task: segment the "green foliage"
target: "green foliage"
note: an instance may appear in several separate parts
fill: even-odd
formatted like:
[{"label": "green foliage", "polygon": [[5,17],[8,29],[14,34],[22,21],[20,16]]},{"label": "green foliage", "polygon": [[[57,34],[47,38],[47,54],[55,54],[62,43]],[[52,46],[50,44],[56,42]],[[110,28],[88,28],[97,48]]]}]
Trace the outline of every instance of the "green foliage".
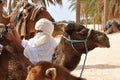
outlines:
[{"label": "green foliage", "polygon": [[39,3],[44,5],[45,6],[49,5],[47,6],[51,5],[49,4],[56,5],[57,4],[62,5],[62,0],[32,0],[33,3]]}]

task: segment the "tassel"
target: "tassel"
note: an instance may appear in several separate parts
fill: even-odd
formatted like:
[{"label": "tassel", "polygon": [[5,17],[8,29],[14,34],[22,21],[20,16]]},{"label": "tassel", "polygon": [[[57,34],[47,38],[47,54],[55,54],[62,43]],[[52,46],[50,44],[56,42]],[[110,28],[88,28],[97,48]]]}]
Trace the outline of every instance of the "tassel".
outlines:
[{"label": "tassel", "polygon": [[17,33],[20,34],[21,37],[20,30],[20,24],[22,23],[22,19],[21,19],[17,22],[16,29]]},{"label": "tassel", "polygon": [[24,36],[25,38],[26,34],[26,26],[27,16],[23,17],[23,20],[21,28],[21,36]]}]

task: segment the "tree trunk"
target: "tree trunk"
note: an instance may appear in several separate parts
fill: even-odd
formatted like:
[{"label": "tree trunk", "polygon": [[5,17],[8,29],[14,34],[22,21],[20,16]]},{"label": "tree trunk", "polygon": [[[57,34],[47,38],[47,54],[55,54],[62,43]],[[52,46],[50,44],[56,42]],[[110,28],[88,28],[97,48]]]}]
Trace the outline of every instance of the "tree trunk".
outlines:
[{"label": "tree trunk", "polygon": [[88,23],[88,18],[87,14],[85,15],[86,21],[86,28]]},{"label": "tree trunk", "polygon": [[80,0],[76,0],[76,23],[79,24],[80,22]]},{"label": "tree trunk", "polygon": [[103,21],[103,29],[105,29],[105,24],[108,19],[108,3],[109,1],[108,0],[104,0],[104,14],[103,18],[104,16]]},{"label": "tree trunk", "polygon": [[94,18],[94,23],[93,27],[94,25],[94,30],[96,30],[95,25],[96,24],[95,21],[95,16]]}]

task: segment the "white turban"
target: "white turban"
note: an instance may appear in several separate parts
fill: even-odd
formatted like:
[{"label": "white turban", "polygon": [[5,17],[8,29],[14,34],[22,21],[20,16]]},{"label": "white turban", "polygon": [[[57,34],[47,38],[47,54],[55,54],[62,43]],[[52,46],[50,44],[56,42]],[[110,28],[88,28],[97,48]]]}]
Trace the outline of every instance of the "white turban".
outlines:
[{"label": "white turban", "polygon": [[38,20],[35,25],[35,30],[39,30],[43,31],[41,32],[36,33],[36,34],[33,38],[29,40],[29,45],[33,46],[31,47],[36,47],[41,45],[47,42],[52,38],[53,38],[52,35],[54,28],[54,24],[53,26],[52,22],[45,18],[41,18],[43,19]]},{"label": "white turban", "polygon": [[48,35],[52,35],[52,34],[54,30],[54,24],[53,26],[52,22],[45,18],[44,18],[40,19],[40,20],[36,22],[35,26],[35,30],[42,30],[44,32],[50,34]]}]

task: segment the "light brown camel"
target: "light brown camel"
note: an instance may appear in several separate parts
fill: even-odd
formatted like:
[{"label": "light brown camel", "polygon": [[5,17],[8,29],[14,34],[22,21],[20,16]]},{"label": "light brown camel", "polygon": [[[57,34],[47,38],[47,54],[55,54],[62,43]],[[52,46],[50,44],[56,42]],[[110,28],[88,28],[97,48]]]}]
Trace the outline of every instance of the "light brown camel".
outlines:
[{"label": "light brown camel", "polygon": [[55,64],[53,64],[49,62],[43,61],[41,61],[38,63],[32,68],[31,69],[29,72],[26,80],[87,80],[82,78],[76,77],[74,76],[70,74],[70,73],[67,69],[62,66]]},{"label": "light brown camel", "polygon": [[[59,43],[57,48],[53,57],[53,62],[54,64],[58,64],[63,66],[70,70],[70,71],[75,69],[76,67],[79,63],[81,59],[82,54],[86,52],[86,48],[89,50],[88,51],[92,50],[97,47],[105,48],[106,47],[110,47],[109,40],[105,33],[104,33],[97,31],[93,30],[89,31],[89,29],[81,25],[78,25],[74,23],[69,23],[66,28],[62,38],[61,37],[60,43]],[[82,41],[80,40],[85,41],[86,39],[86,41],[84,44],[83,42],[79,42],[77,41]],[[85,43],[88,46],[86,47],[85,47]],[[90,34],[89,35],[89,36],[86,35]]]},{"label": "light brown camel", "polygon": [[106,29],[105,33],[108,34],[119,32],[120,32],[119,25],[117,22],[113,21],[111,25],[108,29]]},{"label": "light brown camel", "polygon": [[[0,45],[1,43],[4,47],[2,51],[2,54],[0,56],[0,80],[25,80],[27,75],[27,67],[30,65],[32,65],[30,61],[23,55],[23,51],[24,49],[18,41],[16,41],[15,36],[14,38],[10,32],[6,32],[8,31],[6,27],[5,29],[5,26],[1,26],[0,24],[0,31],[3,31],[1,32],[0,33]],[[16,43],[17,45],[14,44]]]}]

